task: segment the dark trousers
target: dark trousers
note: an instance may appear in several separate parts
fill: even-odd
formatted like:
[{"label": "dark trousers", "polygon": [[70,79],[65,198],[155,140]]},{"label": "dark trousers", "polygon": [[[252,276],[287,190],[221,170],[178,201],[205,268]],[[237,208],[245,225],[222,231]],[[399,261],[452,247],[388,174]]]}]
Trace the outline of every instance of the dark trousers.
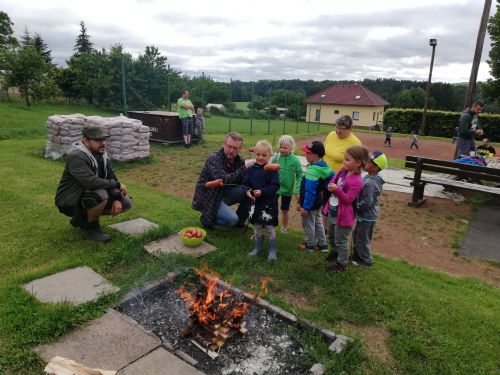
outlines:
[{"label": "dark trousers", "polygon": [[371,253],[371,244],[374,228],[376,221],[370,221],[358,220],[355,227],[353,234],[353,259],[358,260],[368,265],[373,265],[373,259]]}]

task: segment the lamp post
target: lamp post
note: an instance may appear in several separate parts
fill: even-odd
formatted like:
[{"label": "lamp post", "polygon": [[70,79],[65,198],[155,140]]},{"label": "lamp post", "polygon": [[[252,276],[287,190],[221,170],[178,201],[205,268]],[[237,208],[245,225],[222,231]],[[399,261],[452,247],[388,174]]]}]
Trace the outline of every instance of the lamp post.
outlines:
[{"label": "lamp post", "polygon": [[318,129],[317,129],[319,133],[319,127],[321,118],[321,114],[322,104],[323,101],[326,96],[327,95],[323,93],[323,94],[320,95],[320,105],[319,110],[318,125]]},{"label": "lamp post", "polygon": [[435,53],[435,49],[437,44],[437,39],[430,39],[429,41],[429,45],[432,46],[432,53],[428,80],[424,104],[422,119],[420,130],[420,135],[425,135],[426,115],[427,110],[428,106],[429,97],[431,80],[432,76],[433,65]]}]

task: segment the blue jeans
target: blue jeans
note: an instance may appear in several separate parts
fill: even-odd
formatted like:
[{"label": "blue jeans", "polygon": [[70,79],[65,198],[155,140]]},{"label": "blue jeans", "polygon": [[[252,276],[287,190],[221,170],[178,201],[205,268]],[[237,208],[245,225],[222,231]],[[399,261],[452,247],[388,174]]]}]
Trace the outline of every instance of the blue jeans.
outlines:
[{"label": "blue jeans", "polygon": [[[249,201],[246,195],[247,188],[242,186],[232,186],[225,189],[217,213],[215,221],[215,225],[225,227],[233,227],[237,225],[244,225],[249,213]],[[239,203],[239,206],[236,212],[229,206]]]}]

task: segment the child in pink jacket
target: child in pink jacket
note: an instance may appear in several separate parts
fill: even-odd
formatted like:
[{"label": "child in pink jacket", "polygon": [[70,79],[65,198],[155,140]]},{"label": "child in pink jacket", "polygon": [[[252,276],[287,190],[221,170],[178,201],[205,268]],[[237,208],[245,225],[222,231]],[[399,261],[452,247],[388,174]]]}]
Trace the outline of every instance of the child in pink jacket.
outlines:
[{"label": "child in pink jacket", "polygon": [[328,216],[328,237],[330,245],[330,252],[327,258],[328,263],[327,267],[327,271],[332,272],[346,272],[349,255],[348,239],[356,220],[356,216],[355,209],[356,199],[362,190],[363,184],[361,173],[365,165],[369,159],[369,153],[367,147],[357,145],[349,147],[345,152],[344,159],[344,166],[335,176],[328,185],[328,190],[331,194],[325,200],[323,208],[323,213]]}]

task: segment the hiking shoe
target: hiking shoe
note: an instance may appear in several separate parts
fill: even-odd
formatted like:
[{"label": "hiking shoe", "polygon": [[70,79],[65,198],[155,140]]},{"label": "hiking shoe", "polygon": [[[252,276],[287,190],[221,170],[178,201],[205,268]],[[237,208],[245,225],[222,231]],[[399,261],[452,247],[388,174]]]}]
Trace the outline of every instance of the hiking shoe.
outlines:
[{"label": "hiking shoe", "polygon": [[111,237],[107,234],[103,233],[99,225],[97,225],[86,229],[84,235],[84,239],[90,240],[98,242],[106,243],[111,241]]},{"label": "hiking shoe", "polygon": [[87,220],[83,217],[79,216],[77,217],[72,217],[69,222],[70,222],[71,225],[76,228],[80,228],[85,229],[87,226]]},{"label": "hiking shoe", "polygon": [[373,264],[367,263],[360,260],[354,260],[353,258],[352,263],[353,265],[358,266],[365,268],[372,268],[373,266]]},{"label": "hiking shoe", "polygon": [[335,263],[334,265],[327,268],[327,272],[332,273],[336,273],[345,272],[347,271],[347,267],[342,265],[339,263]]}]

